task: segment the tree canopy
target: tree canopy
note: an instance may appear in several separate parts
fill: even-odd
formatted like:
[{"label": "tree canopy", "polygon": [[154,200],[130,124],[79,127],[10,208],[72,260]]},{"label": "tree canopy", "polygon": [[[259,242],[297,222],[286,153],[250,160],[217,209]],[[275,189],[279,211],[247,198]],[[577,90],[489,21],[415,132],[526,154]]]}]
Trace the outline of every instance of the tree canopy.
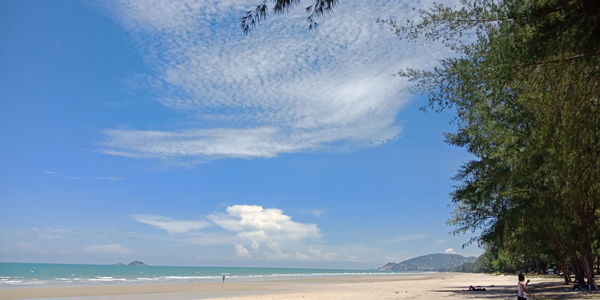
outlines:
[{"label": "tree canopy", "polygon": [[[594,267],[600,268],[600,0],[462,0],[462,6],[456,8],[437,4],[428,10],[421,10],[419,21],[383,20],[401,39],[424,38],[431,41],[440,39],[457,54],[442,60],[434,70],[402,69],[398,74],[413,82],[414,92],[428,94],[430,110],[453,108],[456,112],[457,131],[446,135],[447,143],[467,149],[475,158],[465,163],[455,177],[458,183],[451,195],[455,210],[448,223],[455,227],[455,233],[481,232],[470,241],[487,248],[479,263],[488,270],[511,271],[542,271],[549,267],[562,270],[566,277],[573,272],[579,285],[594,284]],[[246,32],[266,16],[266,1],[242,17],[242,29]],[[332,10],[337,1],[317,1],[307,9],[310,28],[314,28],[312,19]],[[284,12],[300,0],[281,1],[275,0],[275,12]]]},{"label": "tree canopy", "polygon": [[458,56],[444,59],[434,70],[403,70],[400,74],[415,82],[415,90],[429,94],[430,107],[442,109],[448,107],[456,109],[457,132],[447,134],[447,143],[465,148],[477,158],[463,165],[455,178],[460,182],[451,195],[456,208],[449,224],[455,226],[457,234],[481,229],[483,233],[472,240],[485,246],[498,259],[510,257],[524,266],[526,261],[557,266],[567,273],[574,271],[579,283],[594,281],[594,260],[598,260],[598,239],[600,232],[600,4],[596,1],[465,1],[459,10],[439,5],[421,13],[422,19],[415,23],[398,24],[392,20],[385,21],[403,38],[426,37],[430,39],[441,39],[458,52]]}]

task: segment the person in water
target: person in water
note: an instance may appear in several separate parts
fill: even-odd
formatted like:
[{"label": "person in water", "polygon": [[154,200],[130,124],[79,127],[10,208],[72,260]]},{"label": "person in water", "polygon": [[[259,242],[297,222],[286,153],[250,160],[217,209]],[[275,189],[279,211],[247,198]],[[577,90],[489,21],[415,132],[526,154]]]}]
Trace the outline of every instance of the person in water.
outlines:
[{"label": "person in water", "polygon": [[525,281],[525,276],[523,273],[519,273],[518,276],[518,300],[526,300],[527,298],[526,294],[530,296],[531,296],[531,292],[528,290],[527,285],[529,284],[530,280]]}]

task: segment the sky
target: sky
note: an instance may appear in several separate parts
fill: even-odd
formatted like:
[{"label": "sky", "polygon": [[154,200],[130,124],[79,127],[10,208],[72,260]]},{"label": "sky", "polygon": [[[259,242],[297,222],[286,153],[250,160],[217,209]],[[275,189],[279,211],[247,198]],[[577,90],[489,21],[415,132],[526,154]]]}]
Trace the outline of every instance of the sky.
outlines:
[{"label": "sky", "polygon": [[414,8],[428,8],[432,1],[341,0],[334,13],[323,18],[317,31],[308,31],[302,3],[283,16],[272,14],[246,37],[237,24],[242,13],[257,3],[253,0],[171,0],[35,1],[7,0],[0,2],[0,150],[0,262],[111,263],[139,260],[156,265],[313,267],[367,269],[429,253],[454,253],[474,257],[483,251],[475,246],[461,247],[472,235],[453,235],[446,221],[451,215],[452,176],[471,157],[465,150],[445,144],[443,134],[453,130],[451,109],[440,113],[418,110],[427,103],[426,97],[409,93],[410,83],[392,74],[404,68],[430,69],[451,52],[437,43],[399,40],[378,18],[413,19],[418,15]]}]

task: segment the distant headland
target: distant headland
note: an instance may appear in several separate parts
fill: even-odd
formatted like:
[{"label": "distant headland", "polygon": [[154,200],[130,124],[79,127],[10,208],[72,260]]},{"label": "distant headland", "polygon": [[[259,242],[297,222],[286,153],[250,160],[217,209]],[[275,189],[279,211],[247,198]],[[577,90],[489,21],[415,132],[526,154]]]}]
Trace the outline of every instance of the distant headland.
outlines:
[{"label": "distant headland", "polygon": [[430,254],[410,259],[399,263],[395,263],[391,262],[377,269],[379,271],[405,272],[426,271],[463,271],[468,265],[472,265],[477,261],[477,257],[466,257],[456,254]]}]

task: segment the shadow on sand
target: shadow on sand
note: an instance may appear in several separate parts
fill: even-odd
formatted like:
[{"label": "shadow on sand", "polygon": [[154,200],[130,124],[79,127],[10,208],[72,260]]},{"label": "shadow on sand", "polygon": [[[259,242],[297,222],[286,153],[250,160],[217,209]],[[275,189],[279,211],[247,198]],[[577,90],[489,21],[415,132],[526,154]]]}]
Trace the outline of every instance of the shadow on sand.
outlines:
[{"label": "shadow on sand", "polygon": [[[572,286],[558,283],[551,283],[546,282],[533,285],[530,288],[536,300],[537,299],[600,299],[600,292],[576,291],[572,290]],[[473,298],[480,299],[516,299],[516,285],[497,285],[493,286],[478,286],[486,289],[486,291],[468,291],[468,286],[464,287],[462,286],[454,288],[433,290],[433,292],[447,293],[451,293],[465,299]]]}]

